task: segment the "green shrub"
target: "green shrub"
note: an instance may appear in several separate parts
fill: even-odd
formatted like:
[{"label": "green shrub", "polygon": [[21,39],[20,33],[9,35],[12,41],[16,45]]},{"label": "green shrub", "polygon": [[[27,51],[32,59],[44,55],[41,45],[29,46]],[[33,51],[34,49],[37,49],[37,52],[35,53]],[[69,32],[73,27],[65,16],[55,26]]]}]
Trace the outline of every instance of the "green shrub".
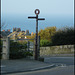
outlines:
[{"label": "green shrub", "polygon": [[54,45],[65,45],[74,44],[74,29],[72,28],[65,28],[61,30],[59,30],[53,35],[51,39],[52,39],[53,46]]},{"label": "green shrub", "polygon": [[48,46],[52,45],[52,42],[47,40],[40,40],[40,46]]},{"label": "green shrub", "polygon": [[26,51],[25,53],[24,51],[24,55],[27,57],[28,56],[33,56],[33,52]]},{"label": "green shrub", "polygon": [[22,49],[26,49],[26,45],[25,47],[26,43],[25,45],[23,44],[21,44],[17,42],[10,41],[10,53],[9,58],[12,59],[24,58],[25,57],[24,52]]}]

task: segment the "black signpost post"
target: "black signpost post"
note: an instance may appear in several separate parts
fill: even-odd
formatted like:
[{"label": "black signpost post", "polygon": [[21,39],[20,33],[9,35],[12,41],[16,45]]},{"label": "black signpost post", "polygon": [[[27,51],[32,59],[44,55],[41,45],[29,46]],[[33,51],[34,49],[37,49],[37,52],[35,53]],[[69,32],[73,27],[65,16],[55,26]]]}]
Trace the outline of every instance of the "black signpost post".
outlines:
[{"label": "black signpost post", "polygon": [[36,19],[36,36],[35,49],[35,60],[38,60],[38,41],[37,43],[38,39],[38,20],[46,20],[43,18],[38,18],[38,16],[40,12],[40,10],[38,9],[35,10],[36,17],[27,17],[30,19]]}]

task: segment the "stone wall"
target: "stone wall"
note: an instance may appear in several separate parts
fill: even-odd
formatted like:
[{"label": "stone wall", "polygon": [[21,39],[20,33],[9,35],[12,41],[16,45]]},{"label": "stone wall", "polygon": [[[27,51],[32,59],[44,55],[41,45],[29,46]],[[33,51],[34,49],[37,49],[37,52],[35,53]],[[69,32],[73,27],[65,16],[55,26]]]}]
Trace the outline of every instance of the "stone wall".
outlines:
[{"label": "stone wall", "polygon": [[44,47],[40,47],[40,56],[54,56],[52,55],[56,56],[61,54],[62,55],[70,54],[74,54],[74,45],[62,45],[60,46],[56,46]]}]

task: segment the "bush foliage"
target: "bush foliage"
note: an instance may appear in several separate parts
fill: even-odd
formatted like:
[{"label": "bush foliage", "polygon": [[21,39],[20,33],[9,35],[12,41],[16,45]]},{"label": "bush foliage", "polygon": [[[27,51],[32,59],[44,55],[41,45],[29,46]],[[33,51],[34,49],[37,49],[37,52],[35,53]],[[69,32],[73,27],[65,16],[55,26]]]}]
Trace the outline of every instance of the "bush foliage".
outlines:
[{"label": "bush foliage", "polygon": [[52,42],[48,40],[40,40],[40,46],[47,46],[52,45]]},{"label": "bush foliage", "polygon": [[[13,59],[25,58],[27,56],[32,56],[32,54],[31,53],[26,51],[27,45],[26,43],[22,43],[16,42],[11,41],[10,44],[10,57],[8,58]],[[22,49],[23,49],[23,50],[22,51]]]},{"label": "bush foliage", "polygon": [[[51,30],[51,28],[47,28],[44,30],[40,30],[39,35],[40,33],[40,39],[41,37],[40,42],[40,46],[46,46],[59,45],[69,45],[74,44],[74,29],[70,27],[64,27],[66,28],[60,29],[56,31],[56,27],[53,31],[53,27],[52,30],[52,31],[53,32],[49,33],[46,32]],[[47,29],[48,29],[48,30],[47,31]]]},{"label": "bush foliage", "polygon": [[74,29],[72,28],[65,28],[61,30],[58,30],[52,37],[52,41],[53,45],[65,45],[74,44]]}]

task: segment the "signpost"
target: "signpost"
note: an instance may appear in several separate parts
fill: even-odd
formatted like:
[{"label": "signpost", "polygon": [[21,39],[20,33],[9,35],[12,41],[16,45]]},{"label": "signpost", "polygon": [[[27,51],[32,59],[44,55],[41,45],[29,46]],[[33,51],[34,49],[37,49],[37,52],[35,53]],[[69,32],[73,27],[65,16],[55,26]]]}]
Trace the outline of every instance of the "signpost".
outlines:
[{"label": "signpost", "polygon": [[38,60],[38,41],[37,43],[38,39],[38,20],[46,20],[43,18],[38,18],[38,16],[40,12],[39,8],[38,10],[37,8],[35,11],[36,16],[34,17],[27,17],[30,19],[36,19],[36,36],[35,49],[35,60]]}]

